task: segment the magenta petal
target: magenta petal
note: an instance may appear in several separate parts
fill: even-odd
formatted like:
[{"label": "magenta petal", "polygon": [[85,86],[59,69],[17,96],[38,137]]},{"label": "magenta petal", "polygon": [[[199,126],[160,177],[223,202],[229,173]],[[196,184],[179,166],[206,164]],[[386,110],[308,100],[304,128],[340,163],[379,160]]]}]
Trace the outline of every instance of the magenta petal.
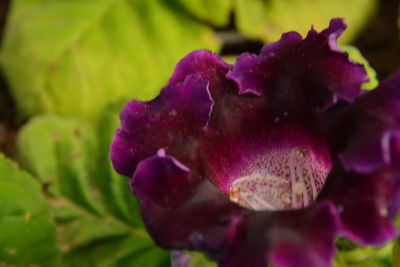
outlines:
[{"label": "magenta petal", "polygon": [[121,127],[116,133],[111,148],[111,157],[115,170],[125,176],[131,177],[139,161],[146,157],[152,155],[161,147],[166,147],[172,155],[179,156],[187,160],[184,163],[189,164],[190,159],[196,157],[196,140],[200,133],[202,128],[206,125],[208,120],[214,103],[208,91],[208,82],[204,79],[192,76],[187,76],[184,81],[173,86],[167,87],[163,89],[157,98],[149,102],[142,102],[134,100],[128,103],[122,112],[120,117],[121,121]]},{"label": "magenta petal", "polygon": [[343,234],[350,239],[361,244],[378,245],[383,244],[398,235],[393,222],[400,206],[400,91],[400,72],[398,72],[373,91],[360,96],[354,104],[348,106],[341,111],[330,130],[331,148],[332,153],[337,155],[343,169],[337,165],[328,178],[324,190],[321,194],[321,198],[333,201],[338,207],[343,225]]},{"label": "magenta petal", "polygon": [[395,133],[391,135],[392,139],[391,137],[389,144],[390,148],[390,159],[395,165],[396,163],[398,167],[400,164],[400,131],[396,131]]},{"label": "magenta petal", "polygon": [[194,174],[186,167],[170,156],[166,156],[164,151],[160,150],[158,154],[143,161],[139,164],[130,184],[133,191],[140,201],[142,214],[148,230],[158,245],[165,248],[199,250],[214,252],[221,249],[227,237],[232,213],[242,209],[231,202],[214,186],[207,180],[201,179]]},{"label": "magenta petal", "polygon": [[142,215],[149,232],[159,246],[170,249],[178,249],[201,250],[219,262],[221,266],[245,266],[264,267],[268,259],[278,267],[287,266],[299,266],[299,262],[313,266],[328,266],[332,259],[334,250],[334,240],[338,225],[335,209],[329,203],[321,203],[305,209],[294,211],[273,212],[267,211],[260,212],[244,209],[230,201],[213,185],[207,180],[200,179],[186,167],[173,158],[166,155],[164,150],[160,150],[158,154],[143,161],[139,164],[130,184],[135,194],[140,201]]},{"label": "magenta petal", "polygon": [[321,192],[320,199],[326,199],[334,202],[339,212],[342,223],[342,234],[352,240],[360,244],[371,245],[381,245],[397,236],[397,231],[393,222],[399,209],[400,203],[400,174],[398,168],[384,168],[368,174],[349,172],[343,170],[336,166],[335,170],[329,176],[323,191]]},{"label": "magenta petal", "polygon": [[281,54],[285,54],[288,50],[292,49],[302,41],[302,37],[296,32],[290,32],[282,35],[282,38],[278,41],[264,46],[261,52],[260,56],[248,53],[244,53],[238,57],[237,61],[234,66],[233,70],[229,71],[226,77],[236,82],[239,88],[239,94],[253,94],[259,96],[265,93],[263,91],[268,85],[264,83],[273,79],[272,75],[274,75],[269,68],[273,68],[272,64],[276,64],[275,60],[276,56],[281,57]]},{"label": "magenta petal", "polygon": [[[292,214],[286,214],[287,218],[286,224],[279,224],[276,229],[271,230],[273,236],[271,237],[274,247],[270,254],[271,263],[275,266],[286,267],[300,266],[315,267],[326,267],[331,266],[331,262],[334,255],[335,246],[334,242],[340,223],[337,216],[335,207],[330,203],[323,203],[302,212],[302,214],[296,218],[290,218]],[[288,228],[302,229],[296,235],[292,235],[285,230]]]},{"label": "magenta petal", "polygon": [[340,159],[344,167],[348,170],[363,172],[369,172],[386,165],[399,165],[399,146],[398,141],[400,137],[400,71],[384,82],[376,89],[360,97],[354,105],[349,106],[340,118],[335,126],[336,129],[340,129],[340,133],[332,137],[335,147],[343,147],[338,149],[340,153]]},{"label": "magenta petal", "polygon": [[[322,187],[327,174],[331,167],[331,158],[325,142],[315,126],[305,123],[301,124],[290,121],[291,115],[281,117],[281,121],[275,122],[273,117],[269,120],[260,114],[260,118],[256,120],[248,120],[248,124],[239,128],[240,132],[226,127],[214,133],[209,133],[207,139],[203,139],[200,148],[205,156],[204,161],[209,172],[210,178],[223,192],[228,193],[231,185],[237,180],[246,177],[257,176],[257,173],[283,178],[275,181],[276,184],[281,183],[281,192],[275,188],[273,193],[279,195],[285,192],[293,192],[290,188],[292,184],[291,178],[298,180],[291,170],[295,163],[302,161],[302,167],[295,171],[305,173],[306,183],[311,182],[310,188],[315,187],[314,197],[309,191],[309,203],[313,199]],[[272,198],[278,201],[273,204],[276,208],[281,209],[284,204],[279,197],[271,194]],[[297,152],[305,153],[304,161],[296,156]],[[312,181],[306,178],[312,176]]]},{"label": "magenta petal", "polygon": [[322,110],[336,103],[338,97],[343,100],[350,102],[354,100],[361,91],[360,87],[363,82],[368,81],[365,70],[362,65],[355,64],[349,60],[348,55],[337,48],[336,39],[346,27],[342,19],[332,19],[329,28],[318,34],[312,29],[304,40],[296,32],[290,32],[283,35],[281,40],[265,46],[259,56],[246,53],[239,57],[233,69],[226,76],[236,82],[241,94],[249,93],[260,96],[266,95],[270,105],[283,106],[287,109],[301,110],[299,109]]},{"label": "magenta petal", "polygon": [[168,85],[170,86],[182,81],[188,76],[191,75],[205,79],[210,82],[210,91],[214,99],[217,99],[219,95],[224,94],[224,90],[230,82],[225,79],[225,75],[232,67],[232,66],[224,62],[218,55],[207,50],[198,50],[190,53],[181,60],[177,65],[172,76],[169,81]]},{"label": "magenta petal", "polygon": [[320,203],[306,209],[288,212],[261,212],[257,214],[252,214],[238,223],[238,229],[235,237],[231,242],[231,246],[224,260],[220,262],[222,266],[232,267],[251,266],[265,266],[265,259],[268,258],[269,262],[277,267],[295,267],[299,266],[316,267],[326,267],[331,266],[331,262],[334,255],[334,244],[335,236],[339,227],[339,221],[334,206],[329,203]]}]

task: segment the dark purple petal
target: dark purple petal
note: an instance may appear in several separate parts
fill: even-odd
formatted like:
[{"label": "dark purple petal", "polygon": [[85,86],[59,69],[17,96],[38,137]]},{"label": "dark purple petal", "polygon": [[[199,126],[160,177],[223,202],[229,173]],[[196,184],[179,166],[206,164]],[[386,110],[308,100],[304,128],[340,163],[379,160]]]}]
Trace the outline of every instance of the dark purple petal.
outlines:
[{"label": "dark purple petal", "polygon": [[239,87],[239,92],[243,94],[247,93],[266,96],[269,104],[276,110],[302,111],[307,109],[316,111],[323,110],[337,102],[337,98],[350,102],[354,100],[361,91],[360,87],[363,82],[368,81],[365,70],[362,65],[355,64],[349,60],[348,55],[337,48],[336,39],[344,30],[346,26],[341,19],[332,19],[329,28],[318,34],[312,29],[304,40],[295,31],[284,34],[278,42],[266,45],[259,56],[246,53],[239,57],[232,71],[226,77],[236,82]]},{"label": "dark purple petal", "polygon": [[265,259],[268,258],[270,263],[278,267],[293,267],[297,266],[318,267],[326,267],[331,266],[331,262],[334,254],[334,244],[335,236],[339,227],[339,223],[335,209],[330,203],[320,203],[305,209],[293,211],[269,212],[265,211],[250,215],[239,223],[237,233],[225,258],[222,262],[221,266],[237,267],[246,266],[265,266]]},{"label": "dark purple petal", "polygon": [[171,157],[165,155],[164,151],[160,150],[158,154],[143,161],[139,164],[130,184],[133,191],[140,201],[142,214],[148,230],[159,246],[167,248],[212,251],[221,250],[228,235],[232,214],[240,209],[207,180],[202,179],[190,172],[188,168]]},{"label": "dark purple petal", "polygon": [[357,173],[353,172],[346,172],[337,165],[328,178],[324,188],[320,196],[320,200],[329,200],[334,202],[339,212],[342,223],[342,234],[348,238],[360,244],[371,245],[381,245],[397,236],[397,229],[393,223],[400,206],[400,173],[399,168],[387,167],[368,174]]},{"label": "dark purple petal", "polygon": [[[275,246],[270,255],[271,263],[276,266],[305,266],[314,267],[331,266],[331,262],[334,255],[334,241],[340,224],[334,206],[328,203],[322,203],[305,211],[301,211],[303,214],[294,220],[290,213],[286,213],[286,224],[279,223],[276,230],[271,230],[272,235],[271,238],[272,242],[276,242]],[[297,237],[288,233],[287,228],[298,228]]]},{"label": "dark purple petal", "polygon": [[390,143],[389,143],[391,151],[390,158],[393,163],[398,165],[399,167],[400,161],[400,132],[398,131],[396,131],[392,136],[391,140],[390,138]]},{"label": "dark purple petal", "polygon": [[339,118],[337,123],[332,127],[333,137],[331,137],[333,143],[332,148],[336,153],[340,153],[340,159],[346,170],[362,172],[369,172],[386,165],[399,165],[399,149],[400,127],[400,71],[381,84],[378,88],[360,97],[357,102],[347,108]]},{"label": "dark purple petal", "polygon": [[225,76],[232,66],[224,62],[218,55],[207,50],[198,50],[190,53],[181,60],[177,65],[172,76],[169,81],[168,85],[170,86],[182,81],[188,76],[191,75],[202,78],[207,80],[210,84],[209,88],[213,98],[215,100],[226,93],[225,89],[232,83],[226,79]]},{"label": "dark purple petal", "polygon": [[302,37],[296,32],[289,32],[282,35],[282,37],[279,41],[265,45],[262,50],[260,56],[254,55],[256,54],[244,53],[238,57],[237,61],[234,66],[234,69],[227,74],[227,78],[234,81],[239,85],[239,94],[253,94],[259,96],[264,94],[263,90],[268,86],[264,83],[273,78],[271,72],[269,64],[274,64],[276,56],[281,57],[281,54],[285,54],[288,50],[292,49],[302,41]]},{"label": "dark purple petal", "polygon": [[264,267],[269,258],[277,267],[290,266],[302,266],[297,263],[306,263],[310,266],[328,266],[333,256],[335,235],[338,227],[338,222],[335,210],[329,203],[321,203],[308,208],[295,211],[272,212],[268,211],[259,212],[242,208],[230,201],[226,196],[207,180],[200,179],[185,166],[172,157],[166,155],[164,150],[160,150],[158,154],[143,161],[139,164],[130,184],[135,194],[140,200],[141,210],[147,229],[157,244],[164,248],[198,250],[205,252],[211,257],[219,262],[221,266],[245,266]]},{"label": "dark purple petal", "polygon": [[157,98],[149,102],[142,102],[134,100],[128,103],[122,112],[120,117],[121,121],[121,127],[116,133],[111,149],[111,157],[115,170],[125,176],[131,177],[139,161],[155,153],[161,147],[166,147],[171,154],[182,158],[185,163],[195,162],[197,139],[202,129],[207,123],[214,103],[208,91],[208,82],[204,79],[193,76],[188,76],[182,82],[163,89]]},{"label": "dark purple petal", "polygon": [[376,89],[359,97],[355,103],[345,107],[335,114],[336,118],[328,131],[330,140],[331,154],[337,155],[341,164],[337,163],[335,168],[328,178],[324,190],[321,194],[321,199],[329,199],[336,204],[340,213],[343,225],[343,234],[350,239],[361,244],[380,245],[395,237],[397,233],[393,221],[399,209],[400,199],[400,71],[383,83]]}]

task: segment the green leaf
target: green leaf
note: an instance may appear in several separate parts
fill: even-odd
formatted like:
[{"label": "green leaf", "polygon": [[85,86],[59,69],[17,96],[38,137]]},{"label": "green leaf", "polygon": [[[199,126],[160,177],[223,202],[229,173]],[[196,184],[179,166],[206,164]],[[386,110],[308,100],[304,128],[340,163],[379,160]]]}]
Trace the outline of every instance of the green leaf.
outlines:
[{"label": "green leaf", "polygon": [[344,238],[340,238],[337,243],[339,248],[336,252],[334,267],[390,267],[392,260],[392,253],[393,243],[388,243],[385,245],[380,247],[362,246],[357,245]]},{"label": "green leaf", "polygon": [[227,25],[229,21],[230,14],[232,7],[232,0],[176,0],[181,4],[187,9],[189,13],[199,18],[199,19],[207,21],[217,26],[221,27]]},{"label": "green leaf", "polygon": [[55,227],[54,222],[50,220],[49,213],[49,207],[42,195],[40,184],[33,179],[30,175],[18,169],[16,165],[0,154],[0,232],[0,266],[56,266],[58,259],[58,253]]},{"label": "green leaf", "polygon": [[13,0],[5,31],[1,63],[20,112],[26,115],[48,113],[85,118],[90,121],[97,117],[107,104],[123,97],[147,100],[154,98],[167,80],[177,62],[190,51],[203,48],[218,51],[221,44],[212,30],[189,17],[180,6],[168,0],[82,0],[78,1],[62,0]]},{"label": "green leaf", "polygon": [[[170,260],[169,253],[156,247],[144,228],[140,216],[138,203],[127,185],[128,179],[117,174],[113,171],[109,157],[109,149],[113,134],[118,125],[118,115],[122,108],[121,103],[117,103],[107,109],[97,125],[89,125],[75,120],[48,115],[35,118],[23,128],[17,141],[20,152],[22,163],[31,171],[48,187],[48,199],[52,206],[52,214],[57,223],[57,228],[59,235],[63,266],[168,266]],[[40,143],[40,139],[46,139],[48,144],[44,145]]]},{"label": "green leaf", "polygon": [[240,55],[224,55],[226,56],[222,56],[222,58],[226,63],[234,65],[237,59],[237,57]]},{"label": "green leaf", "polygon": [[347,52],[348,53],[350,58],[357,63],[364,65],[365,68],[367,72],[367,75],[370,79],[370,81],[362,84],[362,89],[369,90],[371,90],[377,87],[379,83],[378,79],[377,79],[375,70],[371,67],[367,60],[365,59],[361,53],[356,47],[348,45],[342,45],[341,44],[340,49]]},{"label": "green leaf", "polygon": [[240,32],[247,37],[262,40],[266,42],[275,41],[279,39],[282,33],[289,31],[296,31],[304,36],[310,29],[313,24],[318,31],[328,26],[330,18],[339,17],[345,18],[348,28],[339,40],[341,43],[348,43],[352,41],[364,26],[376,8],[377,4],[377,0],[292,0],[235,0],[236,22]]},{"label": "green leaf", "polygon": [[393,267],[397,267],[400,266],[400,238],[398,238],[394,243],[393,250],[392,255],[393,253]]},{"label": "green leaf", "polygon": [[186,252],[192,256],[191,260],[188,266],[189,267],[217,267],[217,263],[208,259],[207,258],[203,253],[195,252]]}]

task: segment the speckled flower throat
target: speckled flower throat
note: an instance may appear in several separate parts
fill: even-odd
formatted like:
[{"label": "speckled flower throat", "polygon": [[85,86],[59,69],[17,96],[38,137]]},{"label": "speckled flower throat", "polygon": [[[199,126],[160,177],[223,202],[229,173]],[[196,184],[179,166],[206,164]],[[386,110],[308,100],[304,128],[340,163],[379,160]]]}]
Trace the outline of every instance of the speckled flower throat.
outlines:
[{"label": "speckled flower throat", "polygon": [[271,152],[255,160],[249,167],[250,171],[234,180],[230,186],[228,195],[230,200],[244,207],[255,210],[274,210],[295,209],[305,207],[312,203],[316,199],[324,184],[328,173],[330,169],[326,164],[318,161],[317,155],[305,149],[296,147],[291,149],[277,150]]}]

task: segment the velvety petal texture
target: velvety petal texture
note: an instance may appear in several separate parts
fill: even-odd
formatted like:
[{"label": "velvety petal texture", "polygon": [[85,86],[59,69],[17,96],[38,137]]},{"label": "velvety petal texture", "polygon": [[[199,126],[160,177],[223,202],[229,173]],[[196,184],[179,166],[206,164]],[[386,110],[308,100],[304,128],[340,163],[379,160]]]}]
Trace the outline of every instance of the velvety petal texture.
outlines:
[{"label": "velvety petal texture", "polygon": [[400,207],[400,172],[398,164],[397,166],[388,166],[367,174],[352,172],[346,172],[338,166],[332,171],[320,196],[320,200],[330,200],[336,205],[342,224],[341,234],[353,241],[359,244],[368,245],[381,245],[397,236],[398,232],[394,224],[394,220]]},{"label": "velvety petal texture", "polygon": [[258,96],[263,95],[267,96],[269,104],[278,108],[282,106],[293,111],[307,109],[325,109],[333,105],[339,99],[350,102],[354,100],[360,93],[360,84],[368,80],[365,69],[360,65],[350,62],[347,53],[341,52],[336,45],[336,40],[345,29],[347,25],[340,19],[333,19],[327,29],[319,33],[312,29],[304,40],[298,33],[294,32],[283,34],[282,38],[277,42],[265,45],[259,55],[245,53],[240,56],[232,71],[226,76],[237,83],[240,94],[250,93]]},{"label": "velvety petal texture", "polygon": [[226,92],[226,88],[230,82],[225,78],[226,73],[233,67],[220,59],[218,55],[206,50],[198,50],[190,53],[178,63],[173,74],[168,83],[169,87],[185,80],[187,76],[194,76],[205,79],[210,83],[209,87],[212,95],[214,99],[225,96]]},{"label": "velvety petal texture", "polygon": [[130,101],[121,113],[121,128],[116,133],[111,149],[111,159],[118,172],[131,178],[129,185],[140,202],[142,216],[149,233],[159,246],[177,251],[173,253],[172,260],[176,266],[186,266],[190,259],[178,250],[200,250],[223,267],[264,267],[268,262],[277,267],[328,267],[332,264],[337,236],[344,236],[358,244],[380,245],[396,237],[398,232],[393,223],[400,206],[400,72],[381,84],[380,88],[368,93],[361,94],[361,84],[368,80],[364,67],[349,60],[348,55],[337,48],[336,40],[346,27],[342,19],[333,19],[328,28],[318,33],[313,28],[304,39],[294,31],[284,34],[281,40],[264,46],[260,55],[242,54],[233,66],[225,63],[216,55],[208,51],[194,51],[179,62],[168,84],[155,100],[148,102]]},{"label": "velvety petal texture", "polygon": [[339,118],[337,122],[332,127],[342,129],[339,134],[333,136],[334,146],[339,149],[341,162],[347,170],[362,172],[369,172],[386,165],[395,165],[400,166],[399,156],[400,124],[400,71],[399,71],[380,85],[377,89],[362,96],[352,105],[347,108]]},{"label": "velvety petal texture", "polygon": [[380,245],[391,239],[395,238],[398,232],[393,222],[400,207],[400,151],[399,146],[400,134],[400,72],[398,72],[385,81],[376,89],[359,97],[354,104],[348,106],[341,110],[334,121],[330,126],[329,135],[331,151],[338,155],[338,162],[328,178],[324,190],[321,194],[321,199],[329,199],[337,205],[343,225],[343,235],[360,244]]},{"label": "velvety petal texture", "polygon": [[158,245],[166,248],[183,249],[195,249],[215,251],[223,247],[231,217],[237,206],[231,202],[214,186],[206,179],[202,179],[191,172],[189,168],[168,155],[161,149],[158,154],[144,160],[139,164],[130,185],[134,193],[141,201],[142,212],[143,218],[150,233],[154,238]]},{"label": "velvety petal texture", "polygon": [[243,266],[265,266],[267,258],[274,266],[301,266],[320,267],[329,266],[334,252],[334,242],[335,236],[339,227],[339,222],[333,205],[326,203],[320,203],[310,208],[293,211],[269,212],[271,211],[255,212],[251,212],[241,219],[237,225],[237,229],[235,233],[235,238],[231,238],[230,246],[220,266],[238,267]]},{"label": "velvety petal texture", "polygon": [[212,110],[213,103],[208,87],[209,82],[204,79],[189,75],[181,82],[175,85],[169,86],[162,90],[159,97],[149,102],[142,102],[134,100],[128,103],[121,114],[121,127],[117,132],[111,148],[111,156],[114,168],[120,173],[129,177],[133,175],[137,164],[143,159],[156,153],[159,148],[164,147],[182,157],[185,163],[195,162],[196,152],[196,137],[199,135],[200,129],[206,125]]},{"label": "velvety petal texture", "polygon": [[[197,250],[205,251],[223,266],[264,266],[269,255],[272,262],[280,266],[307,266],[305,265],[294,265],[300,262],[311,266],[329,266],[334,250],[334,240],[339,224],[334,206],[327,203],[321,203],[309,209],[288,212],[284,211],[276,213],[269,211],[259,212],[242,208],[232,202],[219,190],[206,179],[201,179],[194,177],[189,168],[168,155],[161,149],[157,154],[142,161],[138,166],[130,185],[134,193],[141,201],[142,213],[146,226],[158,245],[165,248]],[[257,238],[262,232],[265,238]]]}]

